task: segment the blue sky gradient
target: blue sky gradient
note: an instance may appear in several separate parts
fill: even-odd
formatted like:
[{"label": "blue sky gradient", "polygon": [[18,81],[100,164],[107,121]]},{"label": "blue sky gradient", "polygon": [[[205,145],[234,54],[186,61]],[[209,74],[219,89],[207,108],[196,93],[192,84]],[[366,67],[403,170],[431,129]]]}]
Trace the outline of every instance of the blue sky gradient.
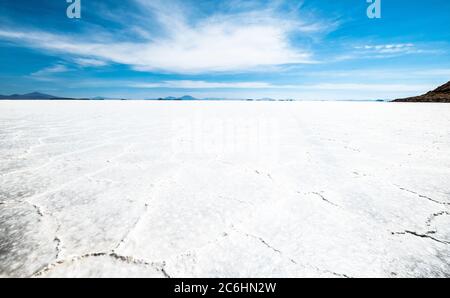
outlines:
[{"label": "blue sky gradient", "polygon": [[450,0],[382,0],[382,19],[369,19],[366,14],[368,3],[364,0],[248,0],[244,1],[232,0],[81,0],[82,19],[66,18],[66,0],[0,0],[0,94],[24,93],[35,91],[73,97],[153,98],[188,94],[201,98],[246,98],[343,99],[390,99],[423,93],[450,80]]}]

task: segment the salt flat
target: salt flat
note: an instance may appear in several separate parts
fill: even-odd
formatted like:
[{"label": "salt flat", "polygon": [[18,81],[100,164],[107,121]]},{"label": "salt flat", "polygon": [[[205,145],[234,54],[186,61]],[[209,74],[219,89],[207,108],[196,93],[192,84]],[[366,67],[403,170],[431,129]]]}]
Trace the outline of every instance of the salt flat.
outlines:
[{"label": "salt flat", "polygon": [[328,102],[152,102],[130,101],[83,102],[3,101],[0,107],[0,276],[9,277],[450,277],[450,105]]}]

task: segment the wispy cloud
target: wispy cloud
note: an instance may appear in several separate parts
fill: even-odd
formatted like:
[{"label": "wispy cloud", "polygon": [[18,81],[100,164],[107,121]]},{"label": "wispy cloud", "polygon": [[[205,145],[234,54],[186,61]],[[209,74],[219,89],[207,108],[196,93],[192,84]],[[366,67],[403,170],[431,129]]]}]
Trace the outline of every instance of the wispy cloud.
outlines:
[{"label": "wispy cloud", "polygon": [[374,45],[367,45],[354,47],[357,49],[361,49],[374,51],[380,53],[390,53],[407,52],[416,47],[415,46],[415,45],[411,43],[403,43],[399,44],[394,44]]},{"label": "wispy cloud", "polygon": [[104,66],[108,64],[106,61],[96,59],[88,58],[75,58],[74,61],[77,65],[84,67],[97,67]]},{"label": "wispy cloud", "polygon": [[70,71],[70,70],[66,65],[60,64],[58,64],[56,65],[44,68],[29,75],[35,78],[44,78],[49,76],[53,74],[61,73]]},{"label": "wispy cloud", "polygon": [[370,45],[356,46],[355,49],[365,54],[369,54],[373,57],[377,57],[380,58],[398,56],[402,55],[413,54],[429,53],[432,51],[419,48],[418,46],[413,43],[400,43],[396,44],[384,44]]},{"label": "wispy cloud", "polygon": [[[9,39],[27,46],[60,53],[80,56],[77,63],[94,66],[101,66],[107,61],[128,65],[138,71],[156,71],[178,73],[199,73],[246,70],[268,66],[314,63],[314,53],[308,48],[293,44],[290,40],[291,34],[309,34],[326,30],[328,24],[321,21],[302,21],[297,17],[284,18],[278,15],[275,9],[268,8],[224,14],[214,14],[199,18],[193,23],[186,14],[188,10],[178,1],[151,1],[135,0],[142,8],[142,13],[150,17],[154,16],[164,34],[156,39],[136,42],[125,42],[112,39],[98,41],[94,40],[89,41],[87,36],[70,36],[39,31],[10,30],[6,29],[0,30],[0,38]],[[152,30],[134,26],[142,36],[153,34]]]},{"label": "wispy cloud", "polygon": [[231,82],[233,83],[225,82],[212,82],[200,81],[182,80],[177,81],[167,81],[156,83],[132,83],[128,84],[129,87],[146,89],[159,88],[164,88],[187,89],[214,89],[218,88],[233,89],[242,89],[240,88],[249,89],[271,88],[275,86],[271,84],[263,82]]},{"label": "wispy cloud", "polygon": [[294,89],[299,90],[322,91],[380,91],[403,92],[412,92],[429,90],[433,85],[425,84],[388,84],[366,83],[333,83],[311,84],[278,84],[280,85],[263,82],[216,82],[196,81],[180,80],[178,81],[168,81],[155,83],[131,82],[126,85],[129,87],[147,89],[159,88],[180,89]]},{"label": "wispy cloud", "polygon": [[415,85],[407,84],[395,84],[357,83],[325,83],[321,84],[317,84],[300,86],[297,87],[302,89],[317,90],[325,90],[348,91],[367,91],[390,92],[419,92],[429,90],[434,86],[427,84],[419,84]]},{"label": "wispy cloud", "polygon": [[394,67],[390,66],[376,69],[367,68],[347,70],[336,70],[314,71],[308,72],[307,75],[314,78],[319,78],[322,80],[331,78],[348,80],[354,78],[362,78],[367,81],[370,80],[374,81],[396,80],[400,79],[410,81],[428,81],[440,78],[444,79],[450,77],[450,69],[442,68],[424,68],[400,67]]}]

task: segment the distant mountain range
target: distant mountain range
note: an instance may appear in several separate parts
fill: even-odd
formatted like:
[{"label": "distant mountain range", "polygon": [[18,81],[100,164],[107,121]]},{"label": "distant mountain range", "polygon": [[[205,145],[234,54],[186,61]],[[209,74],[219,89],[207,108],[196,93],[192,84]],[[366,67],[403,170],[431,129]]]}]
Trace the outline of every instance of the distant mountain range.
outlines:
[{"label": "distant mountain range", "polygon": [[184,95],[186,96],[179,97],[175,97],[171,96],[163,98],[158,98],[158,100],[200,100],[196,98],[189,95]]},{"label": "distant mountain range", "polygon": [[394,100],[394,102],[441,102],[450,103],[450,81],[445,84],[432,91],[420,96]]},{"label": "distant mountain range", "polygon": [[19,100],[24,99],[41,100],[45,100],[62,99],[66,99],[64,98],[55,96],[41,93],[37,92],[32,92],[34,93],[22,94],[4,95],[0,95],[0,99],[6,99]]},{"label": "distant mountain range", "polygon": [[[158,98],[157,100],[187,100],[185,101],[194,100],[205,100],[210,101],[229,100],[241,100],[248,101],[293,101],[293,99],[289,99],[279,100],[271,98],[251,99],[252,98],[246,99],[238,99],[218,98],[203,98],[201,99],[193,97],[189,95],[184,95],[186,96],[179,97],[175,97],[171,96],[163,98]],[[147,99],[150,100],[154,100],[156,99]]]},{"label": "distant mountain range", "polygon": [[[73,98],[56,96],[42,93],[38,92],[31,92],[33,93],[22,94],[0,95],[0,100],[92,100],[96,101],[109,100],[131,100],[133,99],[119,98],[115,98],[98,96],[89,98]],[[204,98],[200,99],[189,95],[187,95],[180,97],[176,97],[172,96],[161,98],[150,98],[146,100],[182,101],[193,101],[197,100],[214,101],[226,100],[261,101],[297,101],[294,99],[284,99],[262,98],[233,99],[221,98]],[[424,95],[424,96],[436,98],[435,92],[437,94],[438,99],[442,97],[440,94],[447,92],[447,97],[450,87],[450,82],[445,85],[433,91],[431,95]],[[403,100],[396,100],[399,101],[408,101],[412,99],[405,99]],[[376,100],[379,101],[386,101],[384,100]],[[368,101],[374,101],[373,99]]]},{"label": "distant mountain range", "polygon": [[[94,97],[90,98],[73,98],[61,97],[42,93],[38,92],[31,92],[33,93],[22,94],[0,95],[0,100],[125,100],[127,99],[110,98],[99,96]],[[158,100],[198,100],[198,99],[189,95],[186,95],[181,97],[173,97],[159,98]],[[155,100],[157,99],[148,99],[151,100]]]},{"label": "distant mountain range", "polygon": [[0,95],[0,100],[106,100],[111,99],[113,98],[108,98],[97,96],[98,97],[88,98],[73,98],[56,96],[42,93],[38,92],[31,92],[33,93],[22,94],[4,95]]}]

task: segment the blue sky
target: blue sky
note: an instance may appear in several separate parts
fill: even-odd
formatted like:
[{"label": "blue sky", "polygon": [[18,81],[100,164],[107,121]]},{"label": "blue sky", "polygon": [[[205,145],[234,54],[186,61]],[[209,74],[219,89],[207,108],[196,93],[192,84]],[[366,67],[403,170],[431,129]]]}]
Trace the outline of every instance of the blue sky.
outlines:
[{"label": "blue sky", "polygon": [[369,19],[366,14],[368,3],[364,0],[226,0],[81,0],[82,18],[78,20],[66,18],[66,0],[0,0],[0,94],[24,93],[38,91],[63,96],[84,97],[103,96],[108,97],[151,98],[189,94],[201,98],[263,98],[328,99],[387,99],[419,94],[434,88],[450,80],[450,0],[381,0],[382,19]]}]

